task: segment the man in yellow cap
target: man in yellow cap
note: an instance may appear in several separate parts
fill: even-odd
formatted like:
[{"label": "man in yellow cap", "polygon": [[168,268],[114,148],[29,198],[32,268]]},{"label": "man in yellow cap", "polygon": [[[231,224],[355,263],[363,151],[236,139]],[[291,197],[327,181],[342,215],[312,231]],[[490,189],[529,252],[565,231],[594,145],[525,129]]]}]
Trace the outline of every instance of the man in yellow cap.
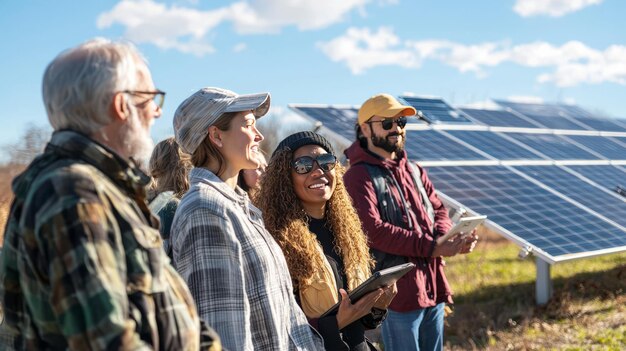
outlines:
[{"label": "man in yellow cap", "polygon": [[372,251],[377,262],[376,270],[407,262],[413,262],[417,267],[397,282],[398,294],[389,306],[387,317],[382,326],[383,343],[386,351],[443,350],[443,320],[445,303],[452,303],[452,294],[444,273],[442,256],[450,256],[471,251],[477,239],[473,233],[465,239],[456,238],[437,246],[436,238],[449,230],[452,225],[446,209],[436,194],[434,187],[423,168],[409,161],[405,149],[407,117],[416,115],[414,107],[403,105],[389,94],[378,94],[363,103],[359,111],[356,128],[357,140],[344,152],[352,165],[344,176],[344,180],[370,241]]}]

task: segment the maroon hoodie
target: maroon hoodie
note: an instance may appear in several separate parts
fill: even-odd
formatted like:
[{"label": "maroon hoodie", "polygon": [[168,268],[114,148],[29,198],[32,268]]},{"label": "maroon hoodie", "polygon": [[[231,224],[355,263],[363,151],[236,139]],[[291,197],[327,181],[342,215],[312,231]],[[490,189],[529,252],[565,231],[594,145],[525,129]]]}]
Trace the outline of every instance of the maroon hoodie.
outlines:
[{"label": "maroon hoodie", "polygon": [[[408,163],[406,152],[399,152],[397,160],[385,159],[361,147],[357,140],[344,153],[350,161],[350,166],[344,177],[344,181],[367,234],[372,248],[383,252],[407,257],[409,261],[416,264],[416,268],[397,282],[398,294],[389,306],[393,311],[404,312],[434,306],[440,302],[452,303],[452,294],[444,272],[444,263],[441,257],[431,257],[435,242],[434,235],[429,218],[421,200],[421,196],[414,183]],[[403,214],[404,222],[408,223],[407,215],[412,217],[412,222],[418,224],[412,231],[383,221],[379,212],[376,193],[365,163],[381,166],[389,171],[400,186],[410,208],[409,212]],[[452,225],[446,209],[436,194],[435,190],[424,169],[420,167],[422,182],[435,211],[435,222],[433,228],[436,233],[446,233]],[[394,198],[400,209],[404,209],[398,189],[390,184]]]}]

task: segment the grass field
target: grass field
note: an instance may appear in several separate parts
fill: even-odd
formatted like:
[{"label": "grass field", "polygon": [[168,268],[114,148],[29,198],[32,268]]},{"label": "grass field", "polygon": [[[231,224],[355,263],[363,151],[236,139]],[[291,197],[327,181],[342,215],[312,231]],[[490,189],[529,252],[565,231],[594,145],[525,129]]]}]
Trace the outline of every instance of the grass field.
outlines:
[{"label": "grass field", "polygon": [[562,263],[552,266],[552,275],[554,286],[554,295],[547,305],[539,307],[534,303],[535,275],[534,260],[530,257],[525,260],[517,259],[518,247],[493,234],[482,235],[481,241],[472,254],[447,259],[447,275],[455,293],[455,303],[452,307],[453,311],[446,319],[446,349],[455,350],[479,349],[496,350],[626,350],[626,253],[616,254]]}]

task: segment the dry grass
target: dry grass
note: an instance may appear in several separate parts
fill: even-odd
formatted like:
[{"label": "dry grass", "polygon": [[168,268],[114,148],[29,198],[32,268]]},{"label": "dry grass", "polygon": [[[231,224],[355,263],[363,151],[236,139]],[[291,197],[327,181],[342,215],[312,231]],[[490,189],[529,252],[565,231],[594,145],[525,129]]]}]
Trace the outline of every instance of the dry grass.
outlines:
[{"label": "dry grass", "polygon": [[500,237],[488,234],[483,236],[482,241],[471,255],[448,259],[448,278],[456,292],[453,312],[446,320],[446,349],[453,350],[481,349],[493,350],[626,350],[626,254],[616,254],[553,265],[552,272],[555,294],[546,306],[540,307],[534,304],[535,269],[533,260],[519,260],[517,256],[518,248]]},{"label": "dry grass", "polygon": [[13,195],[11,188],[11,183],[14,177],[20,173],[24,168],[23,166],[5,165],[0,167],[0,246],[2,245],[3,241],[5,227]]}]

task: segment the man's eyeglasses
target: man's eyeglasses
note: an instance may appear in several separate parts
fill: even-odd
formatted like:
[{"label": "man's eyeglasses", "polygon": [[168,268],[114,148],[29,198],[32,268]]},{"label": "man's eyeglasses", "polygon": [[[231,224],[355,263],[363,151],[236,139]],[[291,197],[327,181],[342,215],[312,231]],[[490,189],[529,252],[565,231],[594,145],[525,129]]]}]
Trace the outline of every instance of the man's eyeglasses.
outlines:
[{"label": "man's eyeglasses", "polygon": [[332,170],[335,166],[337,162],[337,158],[332,154],[326,153],[328,154],[321,154],[315,159],[309,156],[303,156],[296,159],[291,162],[291,166],[297,174],[307,174],[313,170],[315,162],[323,172],[328,172]]},{"label": "man's eyeglasses", "polygon": [[160,108],[162,108],[164,103],[165,92],[159,90],[151,91],[140,91],[130,90],[126,90],[121,92],[126,93],[135,96],[139,96],[139,97],[147,95],[152,95],[153,97],[139,104],[139,105],[144,104],[150,100],[154,100],[155,104]]},{"label": "man's eyeglasses", "polygon": [[370,121],[364,122],[369,124],[376,123],[381,123],[382,128],[385,130],[390,130],[393,128],[393,124],[396,123],[398,127],[403,128],[406,126],[407,122],[407,118],[403,116],[396,119],[393,119],[387,118],[380,121]]}]

